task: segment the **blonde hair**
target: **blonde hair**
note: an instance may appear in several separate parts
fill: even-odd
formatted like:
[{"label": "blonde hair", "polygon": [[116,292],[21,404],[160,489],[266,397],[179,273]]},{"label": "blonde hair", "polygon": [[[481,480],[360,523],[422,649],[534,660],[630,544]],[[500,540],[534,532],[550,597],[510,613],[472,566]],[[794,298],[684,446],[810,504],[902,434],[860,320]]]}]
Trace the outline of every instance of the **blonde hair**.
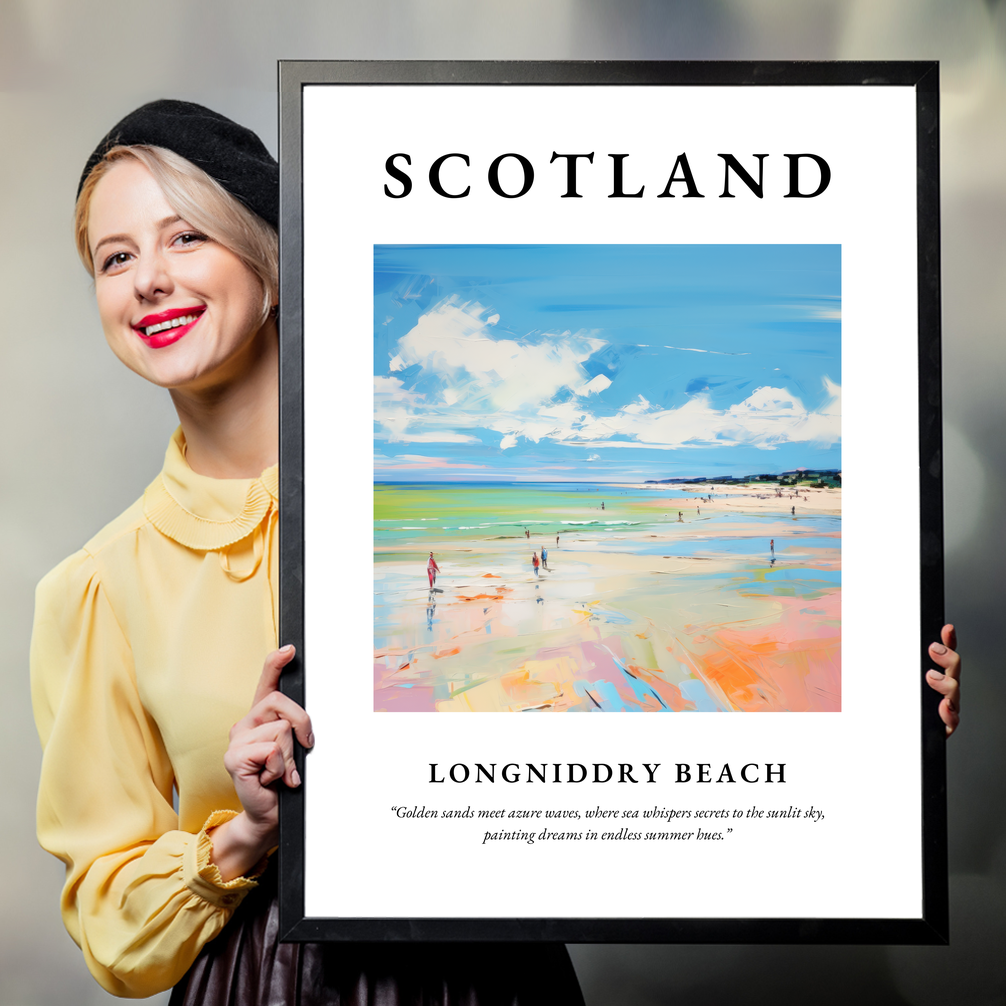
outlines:
[{"label": "blonde hair", "polygon": [[97,184],[115,162],[129,158],[137,160],[148,169],[163,192],[170,207],[186,222],[238,256],[259,279],[263,288],[263,324],[278,299],[278,236],[275,229],[243,204],[195,164],[166,148],[144,145],[112,147],[90,172],[81,189],[76,203],[74,220],[75,240],[79,257],[93,279],[95,271],[88,239],[90,202]]}]

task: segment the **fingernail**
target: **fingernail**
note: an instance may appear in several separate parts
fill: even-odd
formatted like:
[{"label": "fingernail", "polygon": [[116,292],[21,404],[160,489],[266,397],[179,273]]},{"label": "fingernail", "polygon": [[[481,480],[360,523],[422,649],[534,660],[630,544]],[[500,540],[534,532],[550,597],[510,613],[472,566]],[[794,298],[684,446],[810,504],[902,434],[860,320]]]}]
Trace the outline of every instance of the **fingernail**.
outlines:
[{"label": "fingernail", "polygon": [[293,644],[287,644],[280,649],[280,653],[285,654],[291,653],[294,649]]},{"label": "fingernail", "polygon": [[944,674],[934,669],[931,669],[927,672],[929,677],[933,678],[935,680],[942,680],[945,676]]},{"label": "fingernail", "polygon": [[939,654],[944,654],[947,652],[947,648],[943,644],[939,643],[933,643],[930,648],[932,652]]},{"label": "fingernail", "polygon": [[291,779],[294,787],[299,787],[301,784],[301,779],[298,771],[294,769],[291,775]]},{"label": "fingernail", "polygon": [[311,733],[308,734],[306,741],[306,747],[313,747],[315,744],[315,737],[312,731]]}]

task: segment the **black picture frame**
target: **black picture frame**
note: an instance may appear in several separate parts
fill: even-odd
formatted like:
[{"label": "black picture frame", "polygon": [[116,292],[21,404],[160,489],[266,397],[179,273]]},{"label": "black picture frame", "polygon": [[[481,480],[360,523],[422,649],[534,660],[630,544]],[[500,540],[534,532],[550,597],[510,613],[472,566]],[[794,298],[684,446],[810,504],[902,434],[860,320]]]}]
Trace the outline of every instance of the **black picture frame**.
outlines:
[{"label": "black picture frame", "polygon": [[302,97],[305,86],[416,84],[444,86],[607,85],[790,87],[795,85],[915,88],[917,173],[919,470],[920,502],[921,638],[917,641],[921,706],[922,819],[919,825],[923,867],[921,917],[912,919],[792,918],[318,918],[305,915],[305,806],[311,795],[310,759],[299,749],[296,757],[304,784],[299,790],[282,790],[279,865],[281,933],[286,941],[529,941],[674,943],[939,944],[949,942],[944,729],[937,715],[938,697],[924,682],[928,642],[939,638],[944,609],[943,576],[940,331],[939,74],[936,62],[531,62],[281,61],[279,67],[280,164],[281,512],[280,642],[296,644],[299,654],[283,675],[282,690],[310,711],[309,654],[304,645],[304,523],[304,485],[302,127]]}]

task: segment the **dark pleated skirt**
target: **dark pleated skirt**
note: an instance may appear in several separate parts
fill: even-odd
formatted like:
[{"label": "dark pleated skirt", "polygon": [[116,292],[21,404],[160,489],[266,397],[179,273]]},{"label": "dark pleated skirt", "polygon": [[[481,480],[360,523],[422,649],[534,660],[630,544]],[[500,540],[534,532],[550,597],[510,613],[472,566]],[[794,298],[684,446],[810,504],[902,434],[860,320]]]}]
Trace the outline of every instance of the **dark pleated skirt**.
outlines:
[{"label": "dark pleated skirt", "polygon": [[564,944],[520,943],[278,943],[278,914],[274,870],[269,870],[259,887],[248,895],[220,936],[206,945],[183,980],[173,989],[169,1006],[584,1006],[580,987]]}]

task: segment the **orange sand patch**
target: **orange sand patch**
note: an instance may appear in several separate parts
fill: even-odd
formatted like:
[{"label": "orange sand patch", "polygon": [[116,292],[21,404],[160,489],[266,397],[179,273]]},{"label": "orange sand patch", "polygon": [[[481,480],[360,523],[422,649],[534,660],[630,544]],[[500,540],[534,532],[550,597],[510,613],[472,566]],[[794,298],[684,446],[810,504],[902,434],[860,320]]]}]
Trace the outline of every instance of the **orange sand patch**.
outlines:
[{"label": "orange sand patch", "polygon": [[505,699],[505,708],[538,708],[547,707],[557,711],[572,706],[576,700],[575,679],[580,665],[572,654],[562,654],[557,656],[538,660],[527,660],[519,667],[501,677],[499,687]]},{"label": "orange sand patch", "polygon": [[[778,620],[746,628],[725,625],[705,627],[705,634],[692,637],[689,654],[697,675],[718,691],[732,708],[748,711],[840,710],[840,591],[812,600],[781,597],[774,599],[781,610]],[[816,608],[822,619],[816,623],[816,636],[806,637],[807,622],[800,618],[801,609]]]}]

